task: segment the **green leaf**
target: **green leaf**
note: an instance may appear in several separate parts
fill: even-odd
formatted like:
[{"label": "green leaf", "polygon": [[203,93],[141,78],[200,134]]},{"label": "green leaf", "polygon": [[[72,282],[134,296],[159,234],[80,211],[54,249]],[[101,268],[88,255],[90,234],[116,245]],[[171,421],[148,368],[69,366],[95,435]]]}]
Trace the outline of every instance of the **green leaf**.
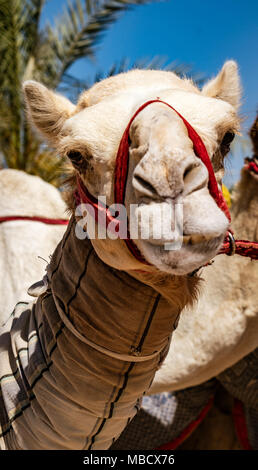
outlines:
[{"label": "green leaf", "polygon": [[[51,183],[58,185],[63,172],[63,162],[56,156],[54,151],[44,145],[36,133],[32,131],[27,122],[21,89],[22,82],[26,79],[35,79],[52,88],[57,88],[76,99],[79,93],[84,89],[89,87],[92,81],[89,77],[84,81],[75,78],[68,74],[69,67],[78,59],[84,57],[89,59],[93,57],[95,49],[107,28],[118,19],[120,14],[135,6],[150,3],[146,0],[67,0],[64,12],[56,17],[54,26],[47,24],[41,29],[40,25],[41,15],[46,0],[0,0],[0,84],[1,88],[0,103],[0,156],[5,165],[23,170],[40,176]],[[96,75],[95,80],[116,74],[129,69],[129,60],[124,60],[117,64],[113,64],[106,73],[100,72]],[[157,66],[161,63],[159,57],[148,61],[148,65]]]}]

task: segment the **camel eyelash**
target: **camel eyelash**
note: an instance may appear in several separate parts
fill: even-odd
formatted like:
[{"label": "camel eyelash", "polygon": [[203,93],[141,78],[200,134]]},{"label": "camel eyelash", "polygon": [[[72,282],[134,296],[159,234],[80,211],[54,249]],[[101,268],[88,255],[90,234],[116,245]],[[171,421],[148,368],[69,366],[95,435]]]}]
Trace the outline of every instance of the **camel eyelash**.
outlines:
[{"label": "camel eyelash", "polygon": [[88,168],[88,162],[85,156],[79,151],[73,150],[71,150],[67,152],[66,155],[72,164],[75,169],[76,170],[81,174],[85,172]]},{"label": "camel eyelash", "polygon": [[72,163],[76,163],[77,164],[83,161],[83,156],[81,152],[72,150],[66,153],[67,156]]},{"label": "camel eyelash", "polygon": [[220,143],[220,152],[223,158],[227,156],[229,154],[230,150],[230,146],[234,139],[235,135],[236,134],[232,131],[227,131],[224,135]]}]

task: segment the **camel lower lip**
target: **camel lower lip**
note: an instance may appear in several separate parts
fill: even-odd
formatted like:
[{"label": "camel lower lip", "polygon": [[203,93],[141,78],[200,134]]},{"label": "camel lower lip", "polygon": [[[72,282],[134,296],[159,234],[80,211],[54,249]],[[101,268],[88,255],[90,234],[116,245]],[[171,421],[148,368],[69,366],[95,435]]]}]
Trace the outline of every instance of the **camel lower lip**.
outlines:
[{"label": "camel lower lip", "polygon": [[220,235],[216,233],[212,234],[198,234],[184,235],[181,237],[179,236],[177,240],[170,240],[162,241],[157,239],[157,240],[153,239],[148,241],[151,245],[163,247],[162,246],[173,244],[176,242],[181,241],[183,245],[197,245],[202,243],[206,243],[212,240],[217,239]]},{"label": "camel lower lip", "polygon": [[218,234],[194,234],[190,235],[183,235],[183,244],[188,245],[194,245],[209,241],[218,237]]}]

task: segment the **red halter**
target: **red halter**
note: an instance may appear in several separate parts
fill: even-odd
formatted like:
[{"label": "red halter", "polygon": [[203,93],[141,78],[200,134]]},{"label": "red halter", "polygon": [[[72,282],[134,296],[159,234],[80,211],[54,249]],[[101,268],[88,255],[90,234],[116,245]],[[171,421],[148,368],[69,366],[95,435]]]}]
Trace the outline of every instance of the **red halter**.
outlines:
[{"label": "red halter", "polygon": [[[247,240],[234,240],[232,233],[228,232],[228,233],[225,239],[222,247],[218,254],[223,254],[232,255],[236,254],[247,257],[250,257],[251,259],[258,260],[258,242],[251,242]],[[254,174],[258,175],[257,157],[250,158],[248,156],[245,160],[244,170]]]},{"label": "red halter", "polygon": [[258,158],[254,156],[253,158],[248,158],[250,157],[245,158],[245,163],[244,168],[251,173],[257,174],[258,176],[258,169],[257,160]]},{"label": "red halter", "polygon": [[115,202],[123,205],[124,200],[128,167],[129,149],[129,133],[131,124],[137,115],[145,108],[149,105],[156,102],[164,104],[173,110],[183,121],[187,129],[189,137],[192,141],[194,150],[196,154],[204,163],[209,173],[209,181],[208,185],[210,193],[215,200],[217,204],[226,215],[230,222],[231,219],[228,208],[221,191],[219,190],[210,159],[204,144],[200,137],[194,129],[178,111],[170,105],[162,100],[157,99],[155,100],[151,100],[143,104],[136,112],[131,119],[122,137],[119,147],[116,160],[115,177]]},{"label": "red halter", "polygon": [[[115,204],[124,204],[125,200],[125,194],[128,170],[129,151],[130,141],[129,135],[131,124],[139,113],[149,105],[156,102],[164,104],[174,111],[183,121],[187,129],[189,137],[192,140],[195,153],[202,161],[205,165],[208,171],[209,177],[208,187],[211,195],[214,199],[219,207],[225,214],[230,222],[231,220],[230,213],[222,193],[218,187],[211,162],[205,146],[201,138],[188,122],[177,110],[167,103],[159,99],[146,101],[142,106],[141,105],[130,120],[121,139],[117,154],[115,167],[114,190],[114,200]],[[91,204],[94,209],[95,215],[95,220],[98,222],[99,211],[105,214],[105,220],[106,228],[111,221],[115,221],[119,224],[118,220],[113,217],[108,207],[101,203],[93,196],[89,192],[77,174],[77,191],[75,192],[76,204],[85,203]],[[144,264],[150,265],[144,258],[131,238],[128,230],[126,239],[124,240],[129,250],[137,260]],[[236,243],[231,235],[227,235],[222,249],[219,253],[224,253],[233,254],[232,243]],[[257,256],[258,258],[258,249]]]},{"label": "red halter", "polygon": [[22,220],[31,221],[35,221],[50,225],[68,225],[69,221],[65,219],[57,219],[47,218],[35,216],[19,216],[13,215],[15,216],[6,216],[0,217],[0,223],[12,221],[18,221]]}]

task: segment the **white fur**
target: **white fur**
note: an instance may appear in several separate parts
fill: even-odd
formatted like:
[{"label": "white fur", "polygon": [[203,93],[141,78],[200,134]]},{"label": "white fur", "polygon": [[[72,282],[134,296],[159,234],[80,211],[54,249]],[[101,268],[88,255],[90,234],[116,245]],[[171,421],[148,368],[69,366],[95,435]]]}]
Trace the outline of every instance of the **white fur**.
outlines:
[{"label": "white fur", "polygon": [[[62,237],[67,226],[57,226],[31,221],[13,221],[0,224],[0,271],[1,275],[0,290],[0,323],[10,315],[17,301],[32,301],[31,297],[27,294],[27,290],[32,283],[42,278],[47,263],[43,260],[39,256],[49,261],[49,257]],[[23,216],[40,216],[48,218],[67,218],[65,213],[66,207],[58,190],[38,177],[29,175],[21,171],[9,169],[0,171],[0,216],[18,215]]]},{"label": "white fur", "polygon": [[181,314],[178,326],[173,336],[169,353],[163,365],[156,375],[149,393],[160,393],[166,391],[182,389],[199,384],[215,376],[238,361],[258,346],[257,332],[258,324],[258,295],[254,287],[258,279],[258,269],[257,262],[244,259],[238,260],[238,267],[235,259],[222,255],[215,260],[214,266],[205,268],[203,272],[205,283],[201,297],[195,309],[185,309]]}]

